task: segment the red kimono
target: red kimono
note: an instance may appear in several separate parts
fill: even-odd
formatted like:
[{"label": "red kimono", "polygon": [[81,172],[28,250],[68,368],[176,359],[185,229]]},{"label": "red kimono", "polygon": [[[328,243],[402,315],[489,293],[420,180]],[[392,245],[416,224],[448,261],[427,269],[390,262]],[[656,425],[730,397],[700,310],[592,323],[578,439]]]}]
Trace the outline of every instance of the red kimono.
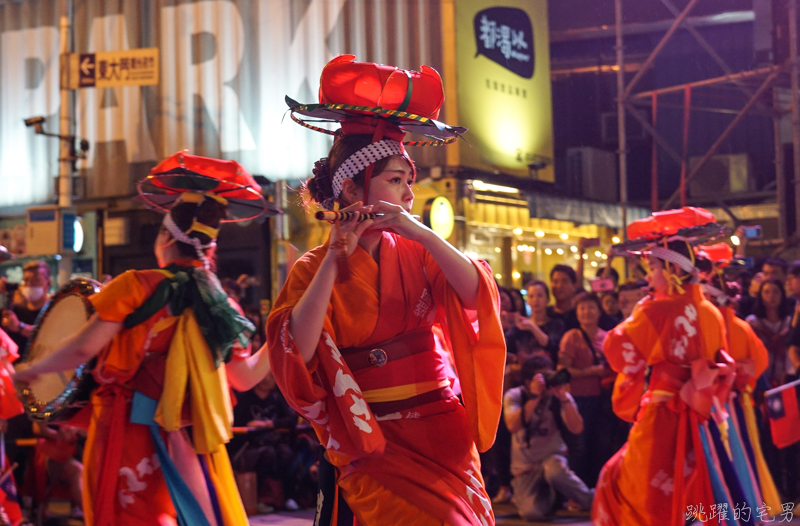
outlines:
[{"label": "red kimono", "polygon": [[[592,514],[593,524],[600,526],[684,525],[689,506],[702,506],[707,510],[715,503],[705,458],[702,451],[699,427],[706,420],[719,380],[714,364],[718,352],[727,348],[724,322],[718,310],[705,299],[699,285],[688,285],[684,293],[641,303],[629,318],[608,334],[603,350],[611,367],[618,373],[613,396],[614,410],[623,419],[635,422],[624,447],[606,463],[598,480]],[[644,393],[646,365],[651,367],[649,390]],[[719,396],[723,405],[727,396],[727,391]]]},{"label": "red kimono", "polygon": [[[327,244],[308,252],[295,264],[267,322],[270,358],[276,380],[290,404],[312,424],[332,463],[339,468],[338,486],[361,525],[449,524],[457,526],[494,524],[490,501],[483,487],[477,452],[491,447],[501,410],[505,346],[499,315],[497,290],[490,270],[475,262],[480,278],[477,312],[466,312],[435,261],[420,244],[393,234],[382,234],[379,265],[360,246],[347,260],[351,277],[335,284],[314,360],[306,366],[289,332],[291,310],[303,295],[327,252]],[[440,324],[450,341],[462,389],[464,406],[453,396],[440,354],[435,351],[432,327]]]}]

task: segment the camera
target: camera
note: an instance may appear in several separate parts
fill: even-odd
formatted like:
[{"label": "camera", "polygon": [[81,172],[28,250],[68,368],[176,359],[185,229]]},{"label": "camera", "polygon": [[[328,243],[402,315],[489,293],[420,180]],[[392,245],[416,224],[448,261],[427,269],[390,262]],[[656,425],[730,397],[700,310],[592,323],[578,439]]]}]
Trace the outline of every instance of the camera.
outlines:
[{"label": "camera", "polygon": [[30,127],[43,124],[45,122],[45,118],[41,116],[36,116],[38,117],[33,117],[25,119],[24,118],[24,122],[26,126]]},{"label": "camera", "polygon": [[24,118],[24,122],[27,127],[33,127],[36,134],[43,134],[44,132],[43,126],[45,122],[45,117],[41,116],[38,116],[25,119]]},{"label": "camera", "polygon": [[605,278],[597,278],[590,281],[591,290],[594,292],[603,292],[614,291],[615,289],[614,281],[611,279]]},{"label": "camera", "polygon": [[747,226],[742,228],[743,236],[747,239],[762,239],[762,230],[760,225],[755,226]]},{"label": "camera", "polygon": [[544,374],[546,387],[549,388],[555,387],[567,384],[571,381],[571,374],[566,368],[562,368],[557,371],[554,371]]}]

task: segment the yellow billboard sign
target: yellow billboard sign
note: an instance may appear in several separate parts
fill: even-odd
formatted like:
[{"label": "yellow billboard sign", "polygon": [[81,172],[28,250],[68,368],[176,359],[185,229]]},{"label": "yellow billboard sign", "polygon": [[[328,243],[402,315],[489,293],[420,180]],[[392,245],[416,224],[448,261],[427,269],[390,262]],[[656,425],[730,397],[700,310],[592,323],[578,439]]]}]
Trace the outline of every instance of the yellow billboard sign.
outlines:
[{"label": "yellow billboard sign", "polygon": [[492,171],[497,170],[521,176],[535,176],[541,180],[553,182],[553,138],[547,0],[506,0],[501,5],[489,0],[455,3],[458,125],[470,128],[466,136],[469,146],[461,145],[459,164],[479,169]]}]

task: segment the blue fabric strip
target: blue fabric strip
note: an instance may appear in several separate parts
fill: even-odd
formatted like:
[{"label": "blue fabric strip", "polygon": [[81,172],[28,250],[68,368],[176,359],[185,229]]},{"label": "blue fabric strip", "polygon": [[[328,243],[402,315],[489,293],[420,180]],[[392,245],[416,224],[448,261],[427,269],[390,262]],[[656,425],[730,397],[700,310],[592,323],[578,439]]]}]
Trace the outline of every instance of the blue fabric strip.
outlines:
[{"label": "blue fabric strip", "polygon": [[750,462],[751,466],[753,466],[757,484],[761,487],[754,450],[749,437],[749,429],[742,405],[745,401],[739,396],[737,396],[736,404],[733,405],[736,412],[737,419],[741,424],[742,433],[741,437],[743,442],[744,449]]},{"label": "blue fabric strip", "polygon": [[[699,424],[699,435],[702,443],[704,459],[706,464],[710,479],[715,502],[719,504],[727,502],[729,510],[733,510],[733,503],[728,502],[728,500],[721,475],[717,469],[712,456],[708,439],[703,424]],[[725,523],[732,526],[737,523],[734,521]],[[698,458],[698,462],[703,461]]]},{"label": "blue fabric strip", "polygon": [[[747,431],[746,428],[738,427],[734,426],[733,418],[729,416],[728,420],[729,430],[729,442],[733,459],[733,463],[737,474],[742,485],[748,505],[753,509],[757,508],[759,504],[756,499],[756,494],[754,485],[758,483],[751,478],[751,473],[741,440],[741,434]],[[731,407],[737,403],[735,400],[732,404],[728,403],[728,411],[729,415],[736,409]],[[752,473],[756,473],[753,465]]]},{"label": "blue fabric strip", "polygon": [[181,526],[210,526],[208,520],[191,491],[185,483],[169,455],[160,433],[160,429],[154,418],[157,406],[157,401],[139,392],[134,392],[130,422],[149,426],[158,457],[171,499],[176,510],[178,522]]},{"label": "blue fabric strip", "polygon": [[210,476],[209,469],[206,457],[203,455],[196,455],[201,466],[212,505],[218,525],[224,525],[216,489]]},{"label": "blue fabric strip", "polygon": [[[742,503],[746,502],[746,495],[742,486],[742,482],[739,478],[734,466],[731,462],[727,452],[722,441],[720,433],[716,423],[713,418],[709,420],[709,429],[712,439],[714,449],[715,448],[725,482],[730,496],[735,501],[729,504],[729,517],[733,516],[732,510],[736,503]],[[744,525],[754,525],[753,520],[740,522]],[[727,436],[732,437],[736,433],[729,432]],[[733,524],[736,524],[734,520]]]}]

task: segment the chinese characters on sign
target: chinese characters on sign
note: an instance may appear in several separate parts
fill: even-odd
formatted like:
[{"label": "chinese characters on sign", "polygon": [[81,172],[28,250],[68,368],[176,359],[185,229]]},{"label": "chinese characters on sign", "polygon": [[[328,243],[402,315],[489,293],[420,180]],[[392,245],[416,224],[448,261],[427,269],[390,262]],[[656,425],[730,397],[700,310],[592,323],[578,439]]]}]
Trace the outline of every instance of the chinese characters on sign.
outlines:
[{"label": "chinese characters on sign", "polygon": [[783,503],[781,512],[773,512],[770,507],[764,503],[754,511],[745,503],[736,503],[731,511],[726,503],[712,504],[708,510],[703,504],[687,506],[685,517],[686,521],[694,520],[703,523],[716,519],[720,521],[732,519],[746,522],[750,522],[752,516],[755,521],[764,523],[773,522],[791,522],[793,519],[793,514],[794,502]]},{"label": "chinese characters on sign", "polygon": [[524,78],[532,79],[534,70],[533,28],[526,12],[520,9],[507,7],[494,7],[478,12],[474,19],[474,28],[477,47],[476,55],[481,55]]},{"label": "chinese characters on sign", "polygon": [[78,54],[71,55],[73,73],[77,69],[76,74],[70,77],[78,82],[71,82],[71,88],[95,87],[99,88],[138,85],[151,85],[158,84],[159,78],[159,48],[143,48],[113,52],[109,52]]}]

